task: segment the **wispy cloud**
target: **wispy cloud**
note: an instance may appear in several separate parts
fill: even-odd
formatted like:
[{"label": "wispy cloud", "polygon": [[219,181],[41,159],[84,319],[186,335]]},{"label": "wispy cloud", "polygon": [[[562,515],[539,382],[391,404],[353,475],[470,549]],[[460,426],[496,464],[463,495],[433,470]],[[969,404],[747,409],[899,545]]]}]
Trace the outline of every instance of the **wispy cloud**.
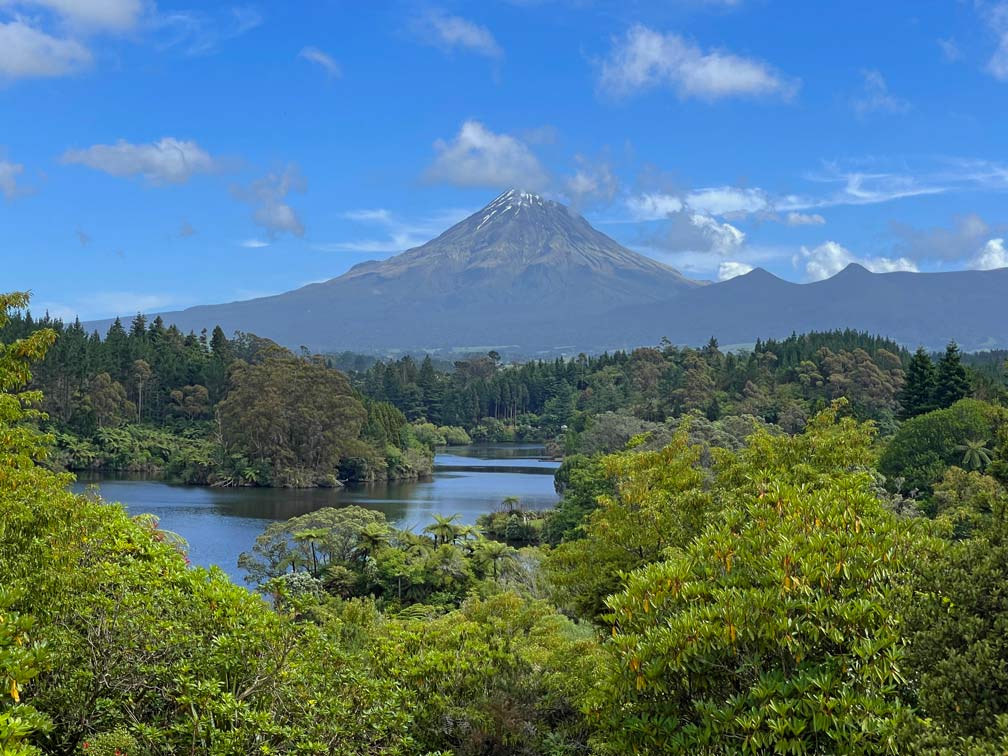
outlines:
[{"label": "wispy cloud", "polygon": [[223,42],[240,37],[262,25],[264,18],[255,6],[233,6],[222,12],[183,10],[157,13],[152,19],[150,25],[155,35],[157,47],[163,51],[175,51],[187,56],[199,56],[213,53]]},{"label": "wispy cloud", "polygon": [[251,239],[244,240],[238,244],[240,246],[247,249],[257,249],[267,247],[271,244],[267,241],[253,238]]},{"label": "wispy cloud", "polygon": [[22,164],[13,163],[0,159],[0,191],[6,200],[10,200],[18,196],[21,190],[18,183],[24,168]]},{"label": "wispy cloud", "polygon": [[463,123],[457,135],[452,140],[438,140],[434,145],[436,156],[426,172],[426,178],[431,181],[459,186],[500,188],[515,187],[532,190],[541,190],[549,184],[548,174],[537,158],[526,144],[514,136],[492,132],[479,121],[470,120]]},{"label": "wispy cloud", "polygon": [[316,47],[309,46],[303,48],[300,52],[298,57],[314,63],[323,69],[328,76],[336,78],[342,75],[342,70],[338,63],[329,55]]},{"label": "wispy cloud", "polygon": [[383,236],[331,242],[314,243],[311,248],[325,252],[342,252],[378,254],[400,252],[423,244],[458,222],[472,214],[471,210],[453,208],[439,212],[418,220],[409,220],[401,218],[387,209],[379,208],[344,211],[341,216],[358,224],[379,228],[383,232]]},{"label": "wispy cloud", "polygon": [[416,19],[414,23],[414,31],[420,41],[446,51],[463,50],[494,59],[503,58],[503,51],[488,28],[459,16],[451,15],[439,10],[433,10]]},{"label": "wispy cloud", "polygon": [[157,142],[146,144],[133,144],[120,139],[115,145],[96,145],[83,149],[73,149],[65,152],[60,161],[67,164],[79,164],[119,177],[141,176],[152,184],[158,185],[187,182],[193,175],[216,172],[219,168],[219,163],[194,141],[179,140],[173,137],[165,137]]},{"label": "wispy cloud", "polygon": [[664,34],[637,23],[621,37],[614,39],[612,49],[601,65],[598,82],[599,90],[613,97],[623,97],[661,86],[673,87],[681,97],[715,100],[733,97],[773,97],[789,99],[798,91],[799,82],[781,74],[765,62],[720,50],[704,50],[694,43],[675,33]]},{"label": "wispy cloud", "polygon": [[872,69],[862,70],[863,86],[861,93],[852,100],[852,106],[857,114],[863,117],[872,113],[881,112],[895,114],[906,113],[911,107],[907,100],[895,96],[890,92],[884,77],[878,70]]}]

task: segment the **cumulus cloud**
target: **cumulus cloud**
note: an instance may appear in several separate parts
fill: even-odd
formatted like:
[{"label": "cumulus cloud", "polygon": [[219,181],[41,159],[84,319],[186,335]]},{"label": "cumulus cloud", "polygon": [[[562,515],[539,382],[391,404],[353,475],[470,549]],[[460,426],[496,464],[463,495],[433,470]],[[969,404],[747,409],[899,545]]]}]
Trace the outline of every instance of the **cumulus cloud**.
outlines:
[{"label": "cumulus cloud", "polygon": [[745,233],[729,223],[719,221],[712,216],[684,209],[667,215],[659,233],[649,239],[649,244],[665,252],[677,253],[688,252],[711,254],[720,257],[734,256],[745,242]]},{"label": "cumulus cloud", "polygon": [[193,175],[215,172],[219,167],[218,162],[194,141],[185,141],[166,136],[157,142],[149,144],[132,144],[120,139],[115,145],[94,145],[85,149],[67,151],[62,157],[62,162],[83,165],[119,177],[141,176],[149,182],[156,185],[187,182]]},{"label": "cumulus cloud", "polygon": [[503,51],[488,28],[458,16],[451,15],[439,10],[434,10],[419,18],[415,23],[415,28],[418,38],[424,42],[447,51],[460,49],[490,58],[497,59],[503,57]]},{"label": "cumulus cloud", "polygon": [[514,136],[494,133],[478,121],[469,120],[463,123],[457,135],[451,141],[437,140],[434,145],[436,156],[426,173],[428,180],[462,186],[499,188],[513,186],[531,190],[540,190],[548,184],[548,175],[528,146]]},{"label": "cumulus cloud", "polygon": [[237,191],[237,195],[252,205],[254,222],[263,228],[272,236],[282,233],[288,233],[299,237],[304,235],[304,225],[296,211],[287,201],[288,195],[293,192],[305,192],[307,185],[296,166],[290,165],[282,171],[269,173],[246,188]]},{"label": "cumulus cloud", "polygon": [[0,79],[12,79],[57,77],[77,73],[91,65],[92,59],[90,51],[82,44],[72,39],[52,36],[19,20],[0,24]]},{"label": "cumulus cloud", "polygon": [[611,202],[619,188],[619,182],[608,162],[604,161],[593,161],[579,154],[575,159],[578,165],[576,172],[565,180],[564,192],[576,208],[592,202]]},{"label": "cumulus cloud", "polygon": [[872,272],[879,273],[902,271],[918,272],[918,268],[915,262],[905,257],[895,258],[880,257],[868,258],[858,257],[835,241],[828,241],[814,248],[802,247],[799,255],[795,256],[792,263],[797,267],[804,267],[807,278],[812,281],[822,280],[835,275],[852,263],[861,265]]},{"label": "cumulus cloud", "polygon": [[303,48],[300,52],[298,57],[309,61],[321,67],[328,76],[335,78],[341,76],[342,72],[341,68],[337,62],[330,56],[316,47],[309,46]]},{"label": "cumulus cloud", "polygon": [[23,165],[13,163],[0,159],[0,191],[7,200],[12,199],[18,195],[20,190],[18,183],[19,178],[23,172]]},{"label": "cumulus cloud", "polygon": [[910,106],[909,102],[890,93],[888,86],[880,71],[873,69],[861,71],[864,79],[862,92],[852,100],[852,105],[856,113],[862,117],[874,112],[883,112],[896,114],[908,112]]},{"label": "cumulus cloud", "polygon": [[0,7],[11,7],[27,9],[40,9],[53,13],[68,25],[85,30],[96,31],[125,32],[135,27],[144,12],[144,3],[139,0],[0,0]]},{"label": "cumulus cloud", "polygon": [[1008,268],[1008,250],[1005,245],[1005,240],[1002,238],[991,238],[983,247],[970,262],[969,268],[980,270],[991,270],[1001,268]]},{"label": "cumulus cloud", "polygon": [[805,214],[797,212],[789,212],[786,217],[786,223],[790,226],[822,225],[826,222],[824,217],[819,214]]},{"label": "cumulus cloud", "polygon": [[621,97],[661,86],[671,86],[681,97],[711,100],[741,96],[791,98],[798,90],[798,82],[784,77],[764,62],[719,50],[705,51],[695,44],[674,33],[663,34],[638,23],[631,27],[624,36],[614,40],[612,49],[601,65],[598,84],[601,91],[612,96]]},{"label": "cumulus cloud", "polygon": [[894,222],[892,228],[898,238],[897,251],[901,254],[912,258],[938,260],[960,260],[970,256],[999,230],[1004,227],[993,228],[977,214],[968,214],[955,217],[951,228],[937,227],[922,230]]},{"label": "cumulus cloud", "polygon": [[719,281],[724,281],[750,272],[754,270],[753,266],[743,262],[735,261],[726,261],[719,264],[717,276]]}]

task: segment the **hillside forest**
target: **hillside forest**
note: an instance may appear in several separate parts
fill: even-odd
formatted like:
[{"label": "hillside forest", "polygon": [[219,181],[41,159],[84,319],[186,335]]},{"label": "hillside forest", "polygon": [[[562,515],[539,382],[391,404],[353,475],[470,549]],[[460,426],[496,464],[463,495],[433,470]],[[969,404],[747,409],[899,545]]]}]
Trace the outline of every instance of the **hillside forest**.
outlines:
[{"label": "hillside forest", "polygon": [[[662,345],[623,353],[506,365],[493,353],[442,364],[405,357],[346,368],[346,356],[295,354],[250,335],[199,337],[139,319],[101,340],[78,326],[27,317],[25,294],[0,298],[0,739],[4,754],[628,754],[1001,754],[1008,748],[1008,423],[1004,366],[983,355],[910,353],[885,338],[850,332],[798,335],[738,353]],[[548,512],[531,512],[511,501],[467,527],[446,511],[418,532],[399,530],[373,510],[325,509],[269,526],[242,559],[252,590],[233,584],[221,570],[190,567],[184,542],[148,516],[130,517],[121,506],[69,491],[70,469],[137,465],[219,484],[310,485],[417,469],[437,445],[468,440],[540,439],[564,460],[555,477],[561,503]]]}]

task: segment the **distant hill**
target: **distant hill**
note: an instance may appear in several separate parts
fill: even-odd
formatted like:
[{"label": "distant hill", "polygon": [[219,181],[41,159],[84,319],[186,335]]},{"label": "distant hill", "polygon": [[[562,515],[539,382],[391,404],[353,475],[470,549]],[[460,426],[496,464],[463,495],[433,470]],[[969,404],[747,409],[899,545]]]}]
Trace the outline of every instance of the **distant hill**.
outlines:
[{"label": "distant hill", "polygon": [[[756,338],[785,337],[791,333],[840,328],[852,328],[885,335],[909,347],[924,346],[937,351],[954,339],[966,350],[992,349],[1008,346],[1008,269],[930,273],[873,273],[854,263],[830,279],[808,284],[794,284],[761,269],[666,302],[622,308],[609,314],[613,323],[655,323],[645,337],[665,336],[675,343],[697,344],[714,335],[724,344],[753,342]],[[610,339],[618,334],[616,327],[605,334]]]},{"label": "distant hill", "polygon": [[[676,343],[700,344],[713,335],[726,345],[799,332],[849,327],[887,335],[911,347],[941,348],[951,338],[967,349],[1008,347],[1008,269],[943,273],[872,273],[854,264],[829,280],[808,284],[789,283],[761,269],[717,285],[690,280],[676,270],[621,246],[564,205],[513,188],[431,241],[386,260],[361,263],[337,278],[273,296],[159,314],[185,331],[221,326],[228,333],[238,330],[255,333],[291,347],[308,346],[314,350],[375,352],[497,348],[525,353],[609,349],[655,343],[664,336]],[[88,324],[104,333],[111,321]]]}]

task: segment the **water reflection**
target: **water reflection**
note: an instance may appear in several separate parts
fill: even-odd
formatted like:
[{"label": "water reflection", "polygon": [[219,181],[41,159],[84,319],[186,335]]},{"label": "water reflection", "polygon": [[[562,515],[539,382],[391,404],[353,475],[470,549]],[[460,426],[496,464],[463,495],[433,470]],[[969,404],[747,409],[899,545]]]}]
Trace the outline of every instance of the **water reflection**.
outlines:
[{"label": "water reflection", "polygon": [[556,503],[552,474],[558,463],[542,459],[543,449],[540,445],[498,445],[456,447],[435,456],[435,473],[430,480],[354,486],[343,489],[286,490],[282,489],[218,489],[173,485],[154,480],[108,478],[79,476],[75,491],[95,484],[105,500],[122,502],[131,514],[150,513],[159,517],[162,528],[178,533],[188,541],[192,562],[205,566],[218,565],[239,583],[243,577],[236,565],[238,554],[250,548],[269,521],[283,520],[329,506],[357,505],[379,510],[394,524],[419,531],[432,520],[432,514],[459,514],[461,522],[472,525],[478,516],[497,507],[505,497],[515,496],[528,508],[548,508]]}]

